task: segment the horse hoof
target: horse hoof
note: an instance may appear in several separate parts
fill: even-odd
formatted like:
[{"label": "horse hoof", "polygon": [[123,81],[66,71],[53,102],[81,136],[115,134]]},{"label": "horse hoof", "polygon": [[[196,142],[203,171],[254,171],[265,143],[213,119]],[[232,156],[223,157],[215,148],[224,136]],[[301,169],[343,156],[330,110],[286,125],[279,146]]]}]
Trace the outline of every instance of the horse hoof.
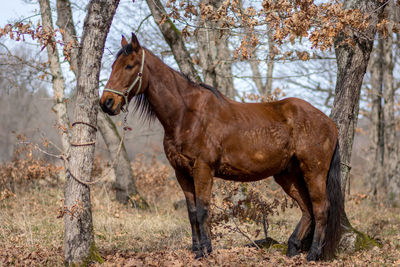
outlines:
[{"label": "horse hoof", "polygon": [[289,246],[287,251],[286,254],[288,257],[292,257],[300,254],[300,253],[295,247],[291,247]]},{"label": "horse hoof", "polygon": [[203,251],[196,251],[195,253],[195,257],[193,258],[197,259],[201,259],[205,257],[206,256]]},{"label": "horse hoof", "polygon": [[207,247],[206,245],[206,250],[208,255],[212,253],[212,247],[213,246],[209,245]]},{"label": "horse hoof", "polygon": [[[292,234],[288,241],[288,248],[286,254],[288,257],[292,257],[297,255],[300,253],[299,251],[301,244],[300,240],[298,240],[295,236],[295,234]],[[295,231],[296,233],[296,230]]]},{"label": "horse hoof", "polygon": [[310,251],[307,256],[307,258],[306,256],[307,261],[318,261],[321,257],[322,256],[318,255],[318,253]]}]

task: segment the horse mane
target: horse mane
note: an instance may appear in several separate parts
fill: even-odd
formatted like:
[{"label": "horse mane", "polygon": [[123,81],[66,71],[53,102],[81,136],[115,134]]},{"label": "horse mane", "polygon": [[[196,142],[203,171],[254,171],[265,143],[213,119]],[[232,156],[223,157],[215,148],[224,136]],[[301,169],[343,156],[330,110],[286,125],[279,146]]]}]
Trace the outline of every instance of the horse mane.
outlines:
[{"label": "horse mane", "polygon": [[156,117],[156,115],[149,102],[145,94],[141,94],[139,95],[138,95],[133,98],[134,102],[134,111],[139,113],[139,118],[146,122],[146,121],[150,123],[154,121]]},{"label": "horse mane", "polygon": [[[156,115],[151,106],[145,94],[140,94],[142,95],[135,96],[133,100],[134,100],[134,111],[139,113],[139,117],[145,121],[148,121],[149,123],[153,122],[156,117]],[[198,88],[202,88],[210,91],[222,102],[222,95],[220,91],[213,87],[209,85],[202,83],[198,83],[191,80],[188,74],[181,73],[173,69],[167,65],[169,68],[183,77],[193,86]],[[129,43],[123,47],[118,51],[116,55],[116,60],[121,54],[130,55],[134,50],[132,44]],[[146,48],[143,47],[147,52],[156,57],[158,57],[155,54]]]},{"label": "horse mane", "polygon": [[190,79],[189,75],[184,73],[178,72],[181,75],[193,86],[195,86],[200,87],[206,89],[210,91],[221,101],[222,101],[221,92],[217,89],[207,84],[203,83],[202,82],[198,83],[195,82]]},{"label": "horse mane", "polygon": [[222,93],[217,89],[209,85],[202,83],[199,84],[199,85],[204,88],[210,90],[221,102],[222,100]]}]

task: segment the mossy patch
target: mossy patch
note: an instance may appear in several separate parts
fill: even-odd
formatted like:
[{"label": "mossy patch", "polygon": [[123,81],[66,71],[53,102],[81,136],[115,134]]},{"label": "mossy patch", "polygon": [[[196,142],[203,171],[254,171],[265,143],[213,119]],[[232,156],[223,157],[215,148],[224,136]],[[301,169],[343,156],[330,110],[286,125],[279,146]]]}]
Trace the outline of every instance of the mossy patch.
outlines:
[{"label": "mossy patch", "polygon": [[270,246],[269,250],[275,251],[279,251],[283,254],[286,255],[288,247],[287,248],[287,244],[283,244],[277,243],[279,244],[274,244]]},{"label": "mossy patch", "polygon": [[135,208],[143,210],[148,210],[150,207],[146,200],[138,194],[134,195],[132,195],[129,197],[129,201],[131,204],[133,208]]},{"label": "mossy patch", "polygon": [[366,234],[355,229],[354,227],[350,226],[344,234],[343,233],[342,239],[339,246],[339,250],[343,252],[350,253],[356,252],[364,250],[368,250],[376,246],[377,247],[381,248],[383,246],[379,242]]},{"label": "mossy patch", "polygon": [[[255,240],[254,243],[261,248],[268,249],[273,246],[275,245],[279,245],[279,242],[272,238],[268,237],[265,239]],[[245,246],[249,247],[254,247],[256,246],[252,243],[250,243]]]},{"label": "mossy patch", "polygon": [[78,266],[88,266],[90,263],[97,262],[101,264],[104,262],[104,261],[100,254],[99,253],[94,241],[93,241],[91,245],[89,250],[89,254],[82,264]]},{"label": "mossy patch", "polygon": [[167,21],[170,25],[173,31],[175,31],[180,37],[181,33],[179,30],[171,20],[170,18],[167,18]]},{"label": "mossy patch", "polygon": [[355,251],[368,250],[376,246],[377,247],[381,248],[383,246],[378,241],[372,238],[366,234],[358,231],[355,229],[352,230],[356,233]]}]

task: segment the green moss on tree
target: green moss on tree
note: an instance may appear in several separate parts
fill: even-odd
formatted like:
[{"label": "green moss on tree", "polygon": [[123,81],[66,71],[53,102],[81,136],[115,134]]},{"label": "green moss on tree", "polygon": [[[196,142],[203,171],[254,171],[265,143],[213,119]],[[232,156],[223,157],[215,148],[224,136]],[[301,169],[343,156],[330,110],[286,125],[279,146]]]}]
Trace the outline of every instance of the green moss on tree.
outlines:
[{"label": "green moss on tree", "polygon": [[376,240],[367,235],[367,234],[360,232],[353,228],[354,233],[356,234],[355,251],[366,250],[370,249],[376,246],[377,247],[382,247],[382,245]]},{"label": "green moss on tree", "polygon": [[173,31],[174,30],[180,37],[181,33],[179,30],[171,20],[172,19],[168,18],[167,21],[170,25]]},{"label": "green moss on tree", "polygon": [[137,208],[143,210],[148,210],[150,207],[146,200],[138,194],[134,195],[131,195],[129,199],[130,202],[133,208]]},{"label": "green moss on tree", "polygon": [[94,241],[93,241],[91,245],[89,250],[89,254],[80,266],[88,266],[90,263],[97,262],[101,264],[104,262],[104,261],[99,253]]},{"label": "green moss on tree", "polygon": [[364,233],[357,230],[353,227],[351,225],[347,225],[347,227],[343,229],[344,231],[341,241],[340,240],[339,251],[341,251],[347,253],[352,253],[358,251],[364,250],[368,250],[376,246],[378,247],[382,247],[382,244],[381,244],[376,240]]}]

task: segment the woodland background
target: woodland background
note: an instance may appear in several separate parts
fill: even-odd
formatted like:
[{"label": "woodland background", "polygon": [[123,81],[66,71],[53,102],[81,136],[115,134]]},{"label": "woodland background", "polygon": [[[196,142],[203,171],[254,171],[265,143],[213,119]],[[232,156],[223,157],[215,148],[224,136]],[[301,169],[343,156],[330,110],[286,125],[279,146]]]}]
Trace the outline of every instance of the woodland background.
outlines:
[{"label": "woodland background", "polygon": [[[0,240],[5,246],[0,249],[0,265],[61,265],[77,254],[66,252],[63,219],[66,226],[81,208],[79,201],[68,205],[68,184],[71,179],[60,157],[70,146],[71,125],[75,103],[79,102],[80,57],[78,49],[85,32],[84,17],[89,15],[96,2],[117,8],[116,14],[103,14],[110,26],[100,66],[99,91],[103,89],[120,46],[121,34],[128,37],[135,31],[141,43],[175,69],[180,70],[196,81],[203,81],[238,101],[267,101],[293,96],[305,99],[329,115],[338,94],[338,63],[341,57],[338,40],[342,32],[351,32],[363,41],[371,41],[373,48],[369,58],[364,58],[368,65],[362,84],[359,99],[355,90],[345,96],[356,103],[348,118],[355,126],[354,144],[351,130],[347,136],[350,150],[342,160],[343,173],[351,173],[344,181],[347,214],[352,225],[373,240],[364,244],[357,239],[351,244],[343,244],[337,259],[327,264],[340,265],[400,265],[400,151],[399,147],[400,107],[399,89],[400,85],[400,42],[399,33],[400,7],[397,1],[224,1],[207,0],[191,1],[95,1],[23,1],[37,10],[28,17],[17,17],[5,25],[0,25],[0,194]],[[207,259],[195,262],[190,252],[190,227],[182,200],[183,196],[163,153],[161,127],[157,121],[148,124],[131,111],[127,124],[134,130],[126,132],[117,166],[113,164],[123,132],[122,127],[123,116],[110,118],[99,110],[97,139],[93,170],[87,171],[98,183],[83,189],[82,194],[91,196],[90,216],[93,220],[93,239],[98,250],[89,262],[103,261],[107,264],[140,265],[225,265],[306,264],[304,255],[289,259],[283,255],[286,242],[300,215],[297,207],[288,200],[271,179],[246,185],[218,182],[214,187],[213,244],[217,250]],[[238,208],[235,217],[225,208],[236,196],[255,203],[255,207]],[[255,240],[265,238],[265,233],[279,243],[262,250],[244,246]],[[331,117],[346,113],[346,108],[340,108]],[[351,47],[353,41],[342,38]]]}]

